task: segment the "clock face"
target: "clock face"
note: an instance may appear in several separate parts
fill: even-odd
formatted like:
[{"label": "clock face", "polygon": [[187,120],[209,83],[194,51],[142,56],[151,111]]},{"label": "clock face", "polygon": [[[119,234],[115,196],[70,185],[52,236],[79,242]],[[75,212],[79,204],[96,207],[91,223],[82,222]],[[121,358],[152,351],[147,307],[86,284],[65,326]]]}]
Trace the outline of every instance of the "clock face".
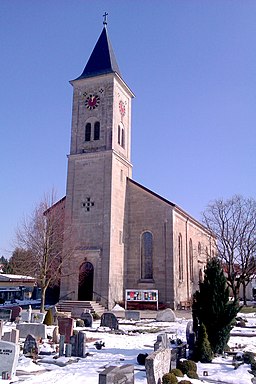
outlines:
[{"label": "clock face", "polygon": [[85,101],[85,105],[87,109],[91,110],[97,108],[100,102],[100,97],[98,95],[94,94],[91,94],[87,96]]},{"label": "clock face", "polygon": [[119,110],[122,117],[125,115],[125,105],[123,101],[120,101],[119,104]]}]

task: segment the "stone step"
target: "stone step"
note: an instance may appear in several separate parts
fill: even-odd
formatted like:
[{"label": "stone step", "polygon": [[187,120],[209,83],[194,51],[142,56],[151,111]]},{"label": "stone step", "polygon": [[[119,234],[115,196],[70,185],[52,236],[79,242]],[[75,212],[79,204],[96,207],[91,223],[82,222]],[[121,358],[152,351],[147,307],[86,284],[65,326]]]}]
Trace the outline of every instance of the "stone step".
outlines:
[{"label": "stone step", "polygon": [[56,305],[58,311],[61,312],[71,312],[80,309],[84,310],[85,309],[89,309],[91,313],[96,313],[100,315],[105,311],[105,308],[100,304],[94,301],[78,301],[64,300],[60,300]]}]

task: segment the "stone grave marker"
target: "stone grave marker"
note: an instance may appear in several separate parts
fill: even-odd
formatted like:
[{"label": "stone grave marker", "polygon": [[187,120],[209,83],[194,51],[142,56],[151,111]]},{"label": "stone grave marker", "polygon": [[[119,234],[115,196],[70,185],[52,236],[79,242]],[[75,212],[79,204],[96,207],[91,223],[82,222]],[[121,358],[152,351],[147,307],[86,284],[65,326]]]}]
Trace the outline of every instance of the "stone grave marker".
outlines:
[{"label": "stone grave marker", "polygon": [[25,310],[22,310],[20,313],[21,321],[23,322],[27,322],[29,323],[31,321],[32,309],[30,305],[29,308]]},{"label": "stone grave marker", "polygon": [[0,319],[6,322],[12,321],[11,320],[11,313],[12,313],[11,309],[8,309],[0,308]]},{"label": "stone grave marker", "polygon": [[53,330],[52,339],[53,343],[58,344],[59,342],[60,337],[59,333],[59,329],[58,326],[55,326]]},{"label": "stone grave marker", "polygon": [[157,351],[152,353],[146,358],[145,365],[147,381],[147,384],[158,384],[162,382],[162,376],[170,371],[171,355],[171,350],[169,349],[161,349]]},{"label": "stone grave marker", "polygon": [[189,320],[186,327],[186,339],[188,344],[189,336],[192,332],[193,334],[193,321],[191,320]]},{"label": "stone grave marker", "polygon": [[18,344],[19,340],[19,330],[15,329],[11,329],[11,331],[5,332],[2,337],[2,340],[11,342],[17,344]]},{"label": "stone grave marker", "polygon": [[20,349],[18,344],[10,343],[12,342],[2,341],[1,339],[0,344],[0,377],[2,377],[2,373],[6,371],[10,378],[11,379],[16,373],[16,368],[18,363],[19,353]]},{"label": "stone grave marker", "polygon": [[27,335],[30,334],[34,336],[38,339],[43,338],[41,339],[46,339],[47,337],[47,332],[46,334],[47,327],[45,324],[29,323],[19,323],[21,324],[17,324],[16,329],[18,329],[20,332],[20,337],[22,338],[26,338]]},{"label": "stone grave marker", "polygon": [[156,321],[159,322],[174,322],[176,321],[176,317],[174,312],[169,308],[166,309],[158,312],[156,317]]},{"label": "stone grave marker", "polygon": [[70,344],[65,344],[65,357],[71,357],[72,355],[72,345]]},{"label": "stone grave marker", "polygon": [[90,312],[83,312],[81,315],[81,320],[85,321],[84,322],[85,327],[92,327],[93,319],[93,317]]},{"label": "stone grave marker", "polygon": [[86,354],[86,333],[82,331],[79,331],[77,341],[77,356],[80,357],[84,358]]},{"label": "stone grave marker", "polygon": [[128,320],[132,320],[139,321],[140,319],[140,311],[129,310],[125,310],[125,319]]},{"label": "stone grave marker", "polygon": [[134,384],[134,366],[130,364],[126,364],[128,365],[118,366],[111,366],[107,368],[99,374],[99,380],[98,384]]},{"label": "stone grave marker", "polygon": [[78,338],[78,334],[76,334],[71,336],[70,337],[71,351],[71,355],[73,356],[77,356],[78,354],[78,341],[77,343]]},{"label": "stone grave marker", "polygon": [[3,335],[3,320],[0,320],[0,341]]},{"label": "stone grave marker", "polygon": [[65,335],[65,342],[68,343],[70,342],[70,337],[73,333],[74,323],[74,319],[72,318],[58,317],[58,323],[59,331],[60,335]]},{"label": "stone grave marker", "polygon": [[20,318],[20,312],[21,314],[22,308],[20,306],[16,305],[12,306],[5,306],[6,309],[10,309],[11,311],[11,320],[9,321],[15,321],[19,316]]},{"label": "stone grave marker", "polygon": [[18,344],[19,340],[19,330],[15,329],[12,329],[11,332],[10,337],[10,341],[15,344]]},{"label": "stone grave marker", "polygon": [[100,326],[105,327],[107,327],[114,330],[118,330],[119,328],[118,321],[116,317],[113,313],[109,312],[106,312],[102,314],[101,319]]},{"label": "stone grave marker", "polygon": [[38,355],[38,345],[37,340],[33,335],[29,334],[28,334],[25,340],[23,350],[23,354],[29,357],[36,355]]},{"label": "stone grave marker", "polygon": [[31,316],[31,323],[38,323],[42,324],[44,321],[46,314],[44,313],[32,313]]},{"label": "stone grave marker", "polygon": [[65,335],[60,335],[59,346],[59,356],[64,356],[64,351],[65,339]]},{"label": "stone grave marker", "polygon": [[168,335],[165,333],[161,334],[160,333],[157,337],[157,340],[155,344],[154,345],[154,351],[158,351],[156,350],[163,348],[168,348],[170,347],[170,343]]},{"label": "stone grave marker", "polygon": [[177,368],[177,353],[175,348],[174,348],[172,349],[171,350],[171,359],[170,366],[170,370],[173,369]]}]

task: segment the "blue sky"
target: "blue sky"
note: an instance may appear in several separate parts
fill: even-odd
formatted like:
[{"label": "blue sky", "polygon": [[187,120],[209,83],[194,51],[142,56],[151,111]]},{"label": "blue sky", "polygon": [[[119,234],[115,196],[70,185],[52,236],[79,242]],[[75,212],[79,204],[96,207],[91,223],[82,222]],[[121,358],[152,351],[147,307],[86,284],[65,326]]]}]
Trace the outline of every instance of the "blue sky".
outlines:
[{"label": "blue sky", "polygon": [[11,256],[16,227],[25,215],[29,214],[46,193],[55,188],[59,199],[65,195],[67,163],[66,156],[69,152],[71,120],[72,88],[68,81],[80,75],[101,32],[104,12],[108,12],[108,31],[123,78],[137,96],[133,101],[132,122],[132,148],[133,176],[135,180],[178,205],[199,220],[208,202],[219,197],[226,198],[236,194],[255,198],[256,153],[256,0],[112,0],[53,0],[0,0],[0,29],[1,49],[0,72],[0,114],[1,144],[0,255]]}]

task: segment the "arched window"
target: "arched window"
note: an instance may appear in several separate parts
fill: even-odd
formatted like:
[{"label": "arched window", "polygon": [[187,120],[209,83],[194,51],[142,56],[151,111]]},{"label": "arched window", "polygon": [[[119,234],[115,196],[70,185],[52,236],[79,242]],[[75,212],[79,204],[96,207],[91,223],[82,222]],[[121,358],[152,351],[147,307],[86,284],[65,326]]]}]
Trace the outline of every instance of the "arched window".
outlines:
[{"label": "arched window", "polygon": [[99,123],[98,121],[94,123],[94,140],[99,140],[100,138],[100,121]]},{"label": "arched window", "polygon": [[189,244],[189,257],[190,273],[190,279],[192,283],[193,281],[193,245],[192,240],[190,237]]},{"label": "arched window", "polygon": [[85,141],[90,141],[91,139],[91,123],[87,123],[85,129]]},{"label": "arched window", "polygon": [[119,124],[118,127],[118,144],[121,144],[121,128]]},{"label": "arched window", "polygon": [[142,234],[141,239],[141,278],[144,279],[153,279],[153,237],[151,232],[147,231]]},{"label": "arched window", "polygon": [[183,281],[183,259],[182,242],[182,236],[183,235],[179,234],[178,239],[178,255],[179,271],[179,280],[182,281]]},{"label": "arched window", "polygon": [[121,145],[124,149],[125,147],[125,133],[124,128],[122,128],[121,137]]}]

